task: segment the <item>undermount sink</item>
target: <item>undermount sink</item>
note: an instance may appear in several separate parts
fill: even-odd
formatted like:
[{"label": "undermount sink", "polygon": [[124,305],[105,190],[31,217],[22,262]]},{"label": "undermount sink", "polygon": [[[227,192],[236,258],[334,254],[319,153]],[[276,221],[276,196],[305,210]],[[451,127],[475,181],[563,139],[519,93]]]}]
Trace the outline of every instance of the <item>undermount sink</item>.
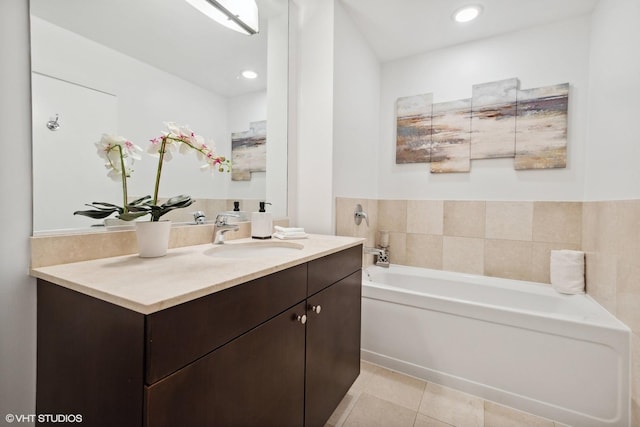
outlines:
[{"label": "undermount sink", "polygon": [[211,247],[205,250],[204,254],[210,256],[220,258],[228,258],[237,259],[248,258],[271,257],[292,254],[304,248],[303,244],[295,242],[275,241],[258,241],[235,243],[227,243]]}]

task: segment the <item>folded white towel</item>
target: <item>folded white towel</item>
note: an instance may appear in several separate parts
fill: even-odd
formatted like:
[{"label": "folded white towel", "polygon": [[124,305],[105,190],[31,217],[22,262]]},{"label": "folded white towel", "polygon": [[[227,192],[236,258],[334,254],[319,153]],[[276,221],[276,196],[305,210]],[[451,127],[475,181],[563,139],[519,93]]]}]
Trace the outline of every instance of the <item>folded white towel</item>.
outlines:
[{"label": "folded white towel", "polygon": [[275,225],[274,228],[277,232],[287,233],[304,232],[304,228],[296,227],[284,227]]},{"label": "folded white towel", "polygon": [[307,233],[303,232],[291,232],[289,233],[277,232],[272,234],[272,237],[284,240],[297,239],[304,239],[308,237]]},{"label": "folded white towel", "polygon": [[550,261],[550,276],[552,287],[561,293],[570,294],[581,294],[585,293],[585,282],[584,278],[585,266],[585,257],[584,252],[580,251],[566,250],[552,250]]}]

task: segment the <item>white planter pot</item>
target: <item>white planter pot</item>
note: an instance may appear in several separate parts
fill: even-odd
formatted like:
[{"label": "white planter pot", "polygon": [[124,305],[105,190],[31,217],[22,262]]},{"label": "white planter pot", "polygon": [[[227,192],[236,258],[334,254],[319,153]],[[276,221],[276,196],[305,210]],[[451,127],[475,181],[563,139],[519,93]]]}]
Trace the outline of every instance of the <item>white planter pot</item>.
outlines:
[{"label": "white planter pot", "polygon": [[147,221],[140,221],[135,223],[136,227],[136,232],[139,254],[140,257],[158,257],[163,256],[167,253],[171,226],[171,221],[159,221],[155,222]]}]

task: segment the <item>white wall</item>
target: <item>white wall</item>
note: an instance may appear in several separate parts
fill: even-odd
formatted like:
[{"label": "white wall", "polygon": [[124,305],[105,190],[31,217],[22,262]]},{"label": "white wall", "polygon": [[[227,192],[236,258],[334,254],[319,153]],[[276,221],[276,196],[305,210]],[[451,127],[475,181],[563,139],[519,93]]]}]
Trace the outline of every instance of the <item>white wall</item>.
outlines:
[{"label": "white wall", "polygon": [[30,254],[29,239],[31,232],[31,124],[30,101],[29,26],[29,9],[27,0],[0,1],[0,68],[2,72],[0,82],[0,126],[5,132],[5,137],[0,139],[0,148],[3,154],[0,158],[0,196],[3,200],[0,212],[0,343],[0,416],[3,423],[6,414],[33,414],[35,409],[36,329],[36,281],[28,276]]},{"label": "white wall", "polygon": [[373,198],[377,197],[377,172],[378,156],[380,96],[380,65],[375,55],[344,9],[340,2],[335,2],[334,82],[333,97],[333,124],[334,128],[333,143],[334,193],[337,197],[354,197]]},{"label": "white wall", "polygon": [[287,181],[288,175],[287,162],[288,114],[289,93],[288,88],[289,81],[288,62],[289,44],[289,13],[270,17],[268,30],[267,63],[267,169],[268,176],[264,198],[272,204],[270,210],[275,218],[282,218],[287,216],[288,202]]},{"label": "white wall", "polygon": [[305,227],[307,232],[333,234],[333,208],[334,202],[332,176],[333,158],[333,30],[334,0],[299,0],[298,47],[296,58],[298,71],[297,92],[297,140],[296,167],[297,189],[294,198],[296,216],[294,225]]},{"label": "white wall", "polygon": [[601,0],[592,16],[592,21],[589,90],[587,171],[584,194],[585,200],[610,200],[634,198],[640,198],[640,138],[634,128],[634,123],[640,116],[640,104],[638,100],[640,93],[640,56],[637,52],[640,45],[640,26],[637,21],[640,16],[640,2],[636,0]]},{"label": "white wall", "polygon": [[[581,200],[584,186],[585,135],[587,106],[589,38],[589,18],[585,16],[579,18],[446,48],[383,64],[380,118],[381,127],[378,171],[379,198],[388,199],[570,200]],[[519,78],[521,88],[525,89],[567,82],[571,84],[569,109],[568,150],[568,164],[566,169],[524,171],[514,171],[513,159],[473,160],[470,173],[448,174],[430,174],[428,164],[395,165],[395,101],[399,97],[433,92],[434,102],[442,102],[471,97],[473,84],[495,81],[513,77]]]}]

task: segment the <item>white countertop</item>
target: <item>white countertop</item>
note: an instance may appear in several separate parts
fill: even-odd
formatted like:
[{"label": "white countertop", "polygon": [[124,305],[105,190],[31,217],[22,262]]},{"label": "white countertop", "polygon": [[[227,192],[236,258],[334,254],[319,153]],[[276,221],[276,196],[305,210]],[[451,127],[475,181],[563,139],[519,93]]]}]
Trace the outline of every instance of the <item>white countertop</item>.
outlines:
[{"label": "white countertop", "polygon": [[[303,245],[302,249],[285,252],[275,251],[270,255],[268,250],[261,257],[237,259],[209,256],[214,245],[208,244],[170,249],[166,256],[155,258],[141,258],[136,254],[31,269],[30,275],[70,289],[107,301],[143,314],[148,314],[204,296],[239,284],[355,246],[364,242],[361,238],[309,234],[309,238],[293,241]],[[229,242],[224,245],[244,244],[256,240],[240,239]]]}]

